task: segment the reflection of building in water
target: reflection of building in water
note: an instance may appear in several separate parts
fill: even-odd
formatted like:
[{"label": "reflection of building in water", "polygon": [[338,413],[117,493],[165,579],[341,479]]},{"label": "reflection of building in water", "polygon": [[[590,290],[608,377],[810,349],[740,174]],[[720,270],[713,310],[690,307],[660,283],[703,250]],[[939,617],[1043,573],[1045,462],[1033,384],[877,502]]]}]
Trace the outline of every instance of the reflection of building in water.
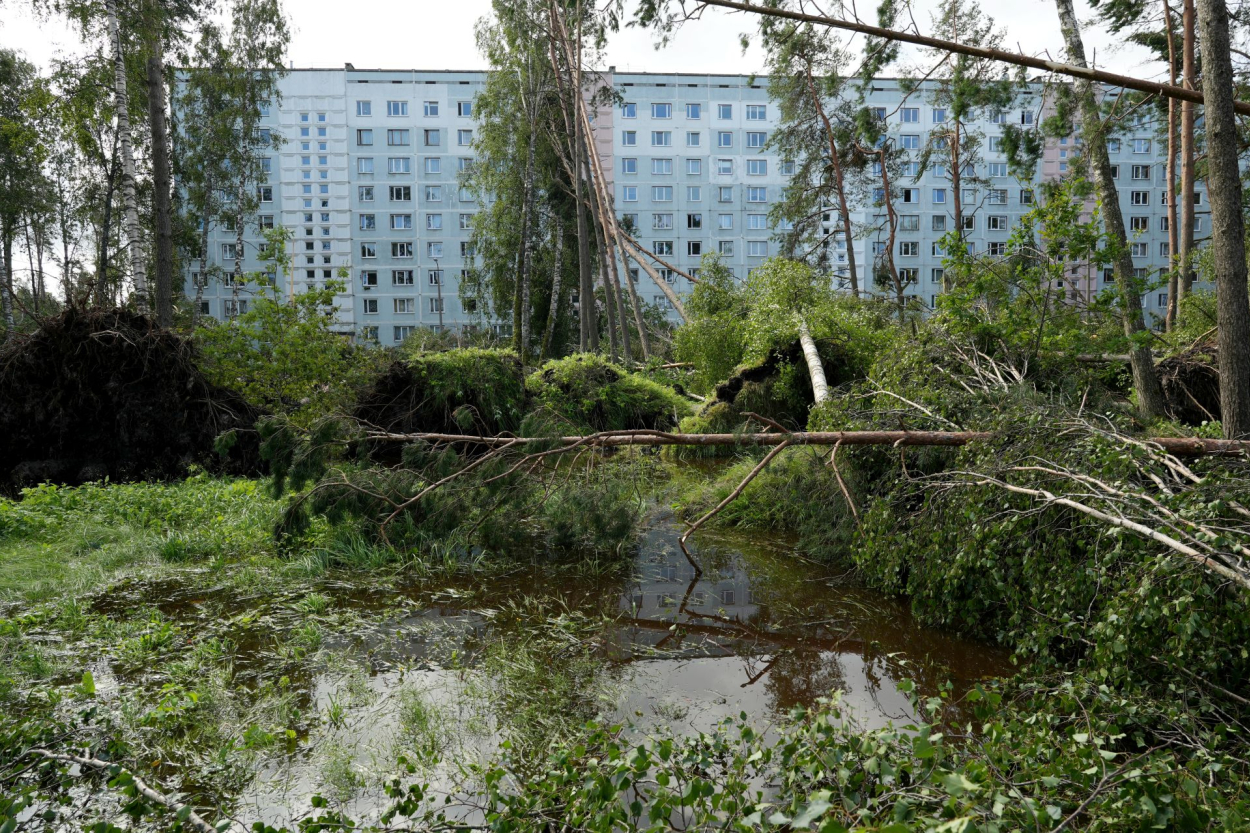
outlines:
[{"label": "reflection of building in water", "polygon": [[634,617],[646,619],[667,619],[677,616],[684,600],[687,612],[709,614],[744,622],[749,621],[758,611],[748,575],[738,558],[716,570],[707,570],[691,588],[694,570],[680,552],[659,552],[639,564],[639,574],[629,594],[622,599],[622,608],[631,612]]}]

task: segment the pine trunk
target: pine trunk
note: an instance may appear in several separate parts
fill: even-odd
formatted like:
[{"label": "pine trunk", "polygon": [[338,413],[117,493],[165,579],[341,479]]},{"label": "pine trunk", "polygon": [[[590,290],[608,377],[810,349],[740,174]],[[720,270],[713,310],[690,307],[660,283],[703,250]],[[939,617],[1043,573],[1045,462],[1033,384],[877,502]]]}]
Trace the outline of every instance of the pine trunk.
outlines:
[{"label": "pine trunk", "polygon": [[[1178,302],[1192,291],[1193,277],[1192,265],[1195,239],[1195,208],[1194,204],[1196,151],[1195,146],[1195,104],[1184,100],[1181,104],[1181,184],[1180,203],[1181,225],[1179,242],[1180,250],[1180,275],[1178,285]],[[1195,45],[1196,38],[1194,0],[1183,0],[1182,23],[1183,34],[1182,47],[1182,71],[1184,88],[1192,90],[1197,90]]]},{"label": "pine trunk", "polygon": [[848,265],[850,276],[850,289],[853,296],[859,298],[859,291],[852,222],[848,203],[845,192],[845,181],[836,136],[809,67],[806,67],[806,74],[808,87],[816,110],[824,126],[829,147],[834,177],[834,186],[839,200],[839,214],[847,250]]},{"label": "pine trunk", "polygon": [[[1169,268],[1168,277],[1167,307],[1165,318],[1165,330],[1170,332],[1175,325],[1178,312],[1178,299],[1179,279],[1178,274],[1179,236],[1177,202],[1177,134],[1179,123],[1179,104],[1173,99],[1169,99],[1167,123],[1167,159],[1166,166]],[[1168,0],[1162,0],[1166,36],[1168,41],[1169,83],[1175,86],[1177,82],[1176,61],[1171,9]]]},{"label": "pine trunk", "polygon": [[1216,278],[1221,417],[1224,438],[1239,439],[1250,436],[1250,297],[1247,290],[1247,268],[1245,248],[1242,188],[1238,156],[1239,138],[1237,120],[1233,107],[1234,77],[1231,59],[1228,9],[1222,0],[1198,0],[1197,9],[1203,48],[1204,121],[1207,139],[1208,188],[1212,223],[1212,248]]},{"label": "pine trunk", "polygon": [[[1144,418],[1151,419],[1165,414],[1162,390],[1149,348],[1142,340],[1148,331],[1144,323],[1140,293],[1134,274],[1134,268],[1117,191],[1112,174],[1104,127],[1092,82],[1079,78],[1075,83],[1081,115],[1084,143],[1103,212],[1104,224],[1116,254],[1114,265],[1123,329],[1131,344],[1129,356],[1139,411]],[[1085,53],[1081,35],[1071,0],[1055,0],[1070,61],[1077,66],[1085,67]]]},{"label": "pine trunk", "polygon": [[123,226],[130,255],[136,305],[141,314],[148,311],[148,288],[145,256],[143,250],[137,202],[137,175],[134,154],[132,129],[129,114],[129,101],[125,57],[122,51],[120,29],[115,0],[106,0],[106,14],[112,44],[114,68],[114,98],[122,162]]},{"label": "pine trunk", "polygon": [[629,260],[619,229],[616,233],[617,248],[619,252],[622,266],[624,270],[624,280],[626,284],[636,326],[638,331],[644,362],[649,361],[651,353],[650,343],[635,286],[629,266]]},{"label": "pine trunk", "polygon": [[527,145],[526,163],[523,186],[520,251],[520,267],[514,294],[514,348],[523,363],[526,359],[529,349],[529,326],[532,253],[531,239],[533,235],[534,203],[534,156],[535,132],[532,120]]}]

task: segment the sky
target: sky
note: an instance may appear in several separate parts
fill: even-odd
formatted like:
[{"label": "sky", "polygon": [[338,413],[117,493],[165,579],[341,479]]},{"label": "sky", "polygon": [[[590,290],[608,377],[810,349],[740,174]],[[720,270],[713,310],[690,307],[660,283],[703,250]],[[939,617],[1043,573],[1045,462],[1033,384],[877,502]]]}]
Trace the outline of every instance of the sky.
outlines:
[{"label": "sky", "polygon": [[[485,63],[474,42],[475,23],[490,13],[490,0],[354,0],[285,0],[293,31],[289,57],[295,67],[339,67],[349,61],[359,68],[485,69]],[[749,74],[763,69],[762,53],[756,46],[743,55],[738,43],[740,33],[753,31],[753,22],[747,16],[710,8],[701,20],[686,24],[663,50],[655,50],[653,34],[629,28],[611,39],[603,63],[622,71],[720,73]],[[1005,48],[1060,58],[1060,37],[1054,3],[1049,0],[981,0],[1006,33]],[[37,21],[22,0],[9,0],[0,23],[0,44],[24,52],[27,59],[42,66],[59,53],[79,52],[77,33],[60,20]],[[1088,0],[1077,0],[1077,11],[1086,27],[1086,49],[1098,67],[1126,74],[1158,78],[1163,65],[1150,61],[1146,52],[1094,27]],[[937,0],[914,0],[917,21],[927,33],[929,16]]]}]

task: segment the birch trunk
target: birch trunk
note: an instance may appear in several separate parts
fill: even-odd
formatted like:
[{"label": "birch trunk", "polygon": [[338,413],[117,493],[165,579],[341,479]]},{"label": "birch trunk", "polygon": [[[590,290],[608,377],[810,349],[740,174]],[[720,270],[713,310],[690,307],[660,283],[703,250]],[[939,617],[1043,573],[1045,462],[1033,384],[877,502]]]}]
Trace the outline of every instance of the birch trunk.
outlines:
[{"label": "birch trunk", "polygon": [[800,321],[799,326],[800,341],[808,368],[813,389],[814,403],[818,405],[829,399],[829,387],[816,346],[805,321]]},{"label": "birch trunk", "polygon": [[672,288],[647,261],[642,253],[629,242],[628,238],[622,235],[622,241],[630,255],[649,276],[666,297],[683,320],[687,320],[687,315],[680,299]]},{"label": "birch trunk", "polygon": [[1203,46],[1203,65],[1204,119],[1207,139],[1208,189],[1212,222],[1212,243],[1216,280],[1221,419],[1224,438],[1239,439],[1250,436],[1250,297],[1247,290],[1247,266],[1245,249],[1242,187],[1238,157],[1239,141],[1237,118],[1233,108],[1234,78],[1230,49],[1229,14],[1224,0],[1198,0],[1197,9]]},{"label": "birch trunk", "polygon": [[106,0],[105,6],[113,53],[114,71],[114,97],[122,163],[123,225],[130,256],[136,303],[139,312],[146,314],[148,307],[148,289],[145,257],[143,251],[137,203],[137,176],[134,156],[132,131],[129,114],[129,104],[125,59],[122,49],[120,30],[115,0]]},{"label": "birch trunk", "polygon": [[617,229],[616,237],[617,245],[624,271],[624,280],[626,284],[635,321],[639,334],[641,350],[643,354],[644,362],[649,361],[651,353],[649,338],[645,325],[645,320],[642,314],[638,297],[629,266],[629,261],[619,229]]},{"label": "birch trunk", "polygon": [[[1134,274],[1133,264],[1106,143],[1105,131],[1092,82],[1079,78],[1075,83],[1081,115],[1084,142],[1103,211],[1104,223],[1112,245],[1117,250],[1114,266],[1124,333],[1134,342],[1129,354],[1139,412],[1146,420],[1162,416],[1165,412],[1162,390],[1149,348],[1139,341],[1147,331],[1144,322],[1140,294]],[[1085,67],[1085,53],[1080,31],[1071,0],[1056,0],[1056,6],[1070,61],[1078,66]]]},{"label": "birch trunk", "polygon": [[532,259],[532,250],[530,239],[532,235],[533,209],[534,145],[535,141],[533,120],[531,119],[524,177],[521,226],[520,257],[520,267],[514,297],[514,345],[518,355],[524,364],[529,348],[530,274]]}]

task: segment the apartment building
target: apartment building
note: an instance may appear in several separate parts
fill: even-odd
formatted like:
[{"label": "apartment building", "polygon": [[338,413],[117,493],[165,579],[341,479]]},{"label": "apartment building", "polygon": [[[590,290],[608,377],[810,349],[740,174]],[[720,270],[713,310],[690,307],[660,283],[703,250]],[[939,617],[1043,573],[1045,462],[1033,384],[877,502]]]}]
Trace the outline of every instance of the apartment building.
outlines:
[{"label": "apartment building", "polygon": [[[291,70],[281,81],[281,102],[264,112],[264,126],[282,137],[282,147],[267,160],[258,227],[245,230],[243,270],[261,271],[262,228],[281,225],[292,233],[291,275],[273,276],[283,292],[300,291],[347,272],[337,329],[347,335],[384,344],[399,343],[417,327],[454,328],[478,322],[474,302],[460,299],[459,283],[472,265],[471,220],[479,207],[458,184],[458,173],[471,163],[476,126],[473,103],[487,76],[484,72],[359,70],[351,68]],[[768,218],[794,168],[765,146],[780,116],[762,77],[607,72],[603,79],[622,95],[621,105],[601,108],[594,115],[596,148],[619,215],[639,241],[677,269],[696,276],[703,254],[716,251],[740,279],[778,250],[778,230]],[[964,196],[966,239],[977,253],[1003,254],[1013,226],[1030,207],[1038,180],[1062,176],[1079,146],[1074,138],[1050,141],[1032,182],[1010,177],[1000,140],[1004,124],[1032,124],[1044,106],[1039,90],[1008,112],[986,113],[984,121],[971,127],[985,138]],[[1110,144],[1135,263],[1143,276],[1155,276],[1167,263],[1165,154],[1150,116],[1140,116]],[[939,165],[922,172],[909,159],[898,184],[895,263],[910,283],[906,293],[931,306],[942,287],[941,237],[953,226],[951,180]],[[906,96],[896,80],[875,82],[867,100],[899,146],[916,154],[947,116],[924,87]],[[871,275],[888,237],[877,228],[883,210],[871,197],[853,209],[860,234],[848,242],[836,234],[835,213],[826,214],[834,279],[845,285],[849,278],[846,247],[855,246],[859,285],[880,292]],[[245,308],[250,291],[213,282],[203,292],[202,313],[226,319]],[[210,257],[228,270],[235,258],[235,232],[217,227],[210,232]],[[1085,298],[1109,280],[1076,263],[1063,290]],[[664,306],[668,302],[648,277],[634,273],[641,297]],[[660,274],[682,294],[691,291],[690,280],[664,267]],[[1200,239],[1209,231],[1205,195],[1199,190],[1197,232]],[[1166,293],[1157,289],[1146,296],[1147,314],[1161,315]],[[187,271],[188,295],[194,295],[192,271]]]}]

